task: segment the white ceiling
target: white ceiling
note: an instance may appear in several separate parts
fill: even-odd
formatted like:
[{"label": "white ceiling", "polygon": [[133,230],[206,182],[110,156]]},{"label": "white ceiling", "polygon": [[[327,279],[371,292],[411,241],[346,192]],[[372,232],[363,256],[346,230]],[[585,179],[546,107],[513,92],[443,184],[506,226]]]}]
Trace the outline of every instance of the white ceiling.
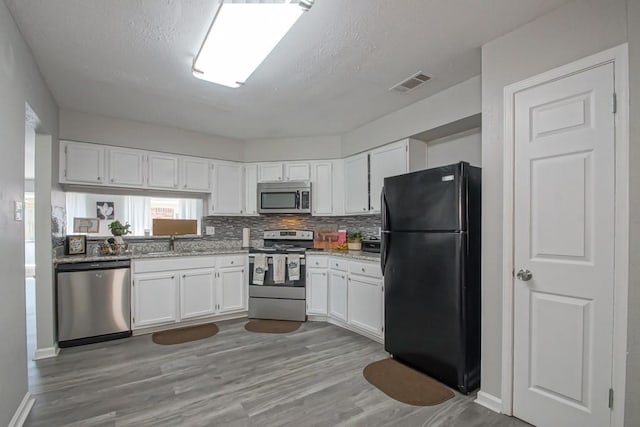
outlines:
[{"label": "white ceiling", "polygon": [[[559,0],[317,0],[311,11],[305,14],[242,88],[230,89],[197,79],[191,76],[191,63],[206,33],[216,7],[217,0],[5,0],[34,54],[44,76],[61,108],[168,125],[213,134],[242,139],[340,134],[481,73],[480,45],[568,2]],[[408,94],[392,92],[387,89],[419,70],[433,77],[427,84]]]}]

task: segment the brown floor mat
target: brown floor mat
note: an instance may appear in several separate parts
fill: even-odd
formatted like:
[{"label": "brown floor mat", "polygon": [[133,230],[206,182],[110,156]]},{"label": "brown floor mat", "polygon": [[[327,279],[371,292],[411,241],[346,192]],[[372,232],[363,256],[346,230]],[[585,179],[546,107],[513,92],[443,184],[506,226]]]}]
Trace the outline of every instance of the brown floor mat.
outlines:
[{"label": "brown floor mat", "polygon": [[293,332],[300,328],[302,322],[294,321],[268,320],[251,320],[245,324],[245,328],[247,331],[261,333],[288,333]]},{"label": "brown floor mat", "polygon": [[418,406],[430,406],[442,403],[454,397],[454,392],[447,387],[426,375],[402,364],[392,359],[384,359],[370,364],[364,368],[363,373],[366,380],[388,396],[403,403]]},{"label": "brown floor mat", "polygon": [[215,323],[208,323],[210,324],[199,325],[180,328],[152,333],[152,341],[157,344],[164,345],[168,345],[179,344],[198,340],[210,337],[216,335],[219,331],[219,329]]}]

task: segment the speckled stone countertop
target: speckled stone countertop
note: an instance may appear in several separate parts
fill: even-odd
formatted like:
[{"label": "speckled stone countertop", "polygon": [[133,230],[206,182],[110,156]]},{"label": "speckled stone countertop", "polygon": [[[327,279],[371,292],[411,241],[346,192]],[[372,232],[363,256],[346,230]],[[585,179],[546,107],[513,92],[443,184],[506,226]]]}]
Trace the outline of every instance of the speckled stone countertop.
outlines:
[{"label": "speckled stone countertop", "polygon": [[359,251],[339,251],[335,250],[331,251],[323,250],[314,250],[306,252],[306,256],[332,256],[351,259],[360,260],[366,261],[379,262],[381,257],[380,253],[376,253]]},{"label": "speckled stone countertop", "polygon": [[223,249],[216,249],[185,251],[166,251],[146,253],[134,253],[121,255],[103,256],[86,256],[80,255],[59,257],[54,259],[54,264],[60,264],[103,261],[126,260],[162,258],[186,257],[193,256],[209,256],[231,254],[247,254],[249,250],[239,248],[235,249],[229,248]]}]

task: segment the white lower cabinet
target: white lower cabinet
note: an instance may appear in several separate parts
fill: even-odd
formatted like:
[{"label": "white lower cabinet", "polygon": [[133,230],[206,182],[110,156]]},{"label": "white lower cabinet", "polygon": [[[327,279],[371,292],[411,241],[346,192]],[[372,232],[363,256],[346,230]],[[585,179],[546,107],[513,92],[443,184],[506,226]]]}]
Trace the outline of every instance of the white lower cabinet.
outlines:
[{"label": "white lower cabinet", "polygon": [[219,257],[169,258],[133,261],[133,310],[132,317],[134,330],[170,324],[178,322],[247,310],[247,301],[245,263],[246,256],[219,256]]},{"label": "white lower cabinet", "polygon": [[328,313],[330,317],[346,322],[348,320],[347,315],[348,296],[347,273],[343,271],[330,271],[329,290],[329,300]]},{"label": "white lower cabinet", "polygon": [[383,331],[383,294],[382,279],[350,274],[348,281],[348,324],[377,336],[381,338]]},{"label": "white lower cabinet", "polygon": [[307,314],[320,315],[327,315],[328,276],[326,268],[308,268],[306,272]]},{"label": "white lower cabinet", "polygon": [[178,319],[177,306],[177,285],[178,281],[175,272],[144,273],[135,275],[133,282],[133,329],[151,326],[174,322]]},{"label": "white lower cabinet", "polygon": [[217,305],[216,300],[216,290],[215,271],[212,269],[184,270],[180,275],[180,318],[181,320],[215,314]]}]

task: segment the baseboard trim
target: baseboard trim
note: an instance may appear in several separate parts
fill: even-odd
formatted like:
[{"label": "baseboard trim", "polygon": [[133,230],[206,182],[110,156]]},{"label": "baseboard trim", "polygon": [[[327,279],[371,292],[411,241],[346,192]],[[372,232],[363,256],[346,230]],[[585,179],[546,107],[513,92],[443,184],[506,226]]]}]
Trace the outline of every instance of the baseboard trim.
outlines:
[{"label": "baseboard trim", "polygon": [[488,409],[498,413],[502,413],[502,400],[488,393],[481,391],[479,391],[476,398],[474,402]]},{"label": "baseboard trim", "polygon": [[35,402],[35,398],[28,392],[27,392],[21,402],[9,423],[7,427],[22,427],[24,424]]},{"label": "baseboard trim", "polygon": [[36,349],[33,359],[35,361],[57,357],[60,351],[60,350],[57,345],[52,347],[46,348]]}]

